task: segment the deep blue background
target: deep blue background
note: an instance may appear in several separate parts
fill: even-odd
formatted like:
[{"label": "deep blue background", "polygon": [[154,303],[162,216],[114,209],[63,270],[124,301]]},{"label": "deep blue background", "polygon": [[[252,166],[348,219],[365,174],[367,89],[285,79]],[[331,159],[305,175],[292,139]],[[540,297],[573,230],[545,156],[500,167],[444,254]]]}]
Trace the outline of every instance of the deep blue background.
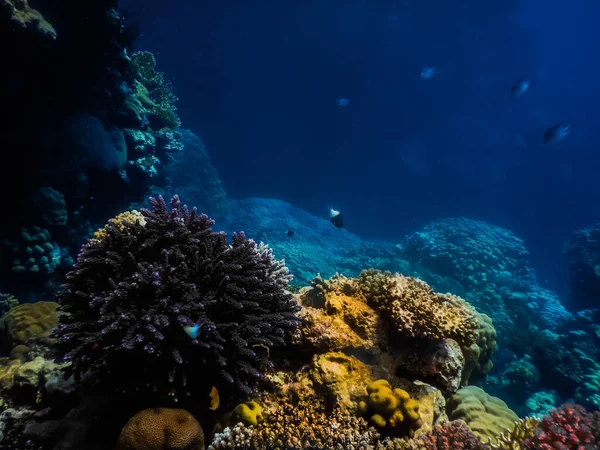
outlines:
[{"label": "deep blue background", "polygon": [[[562,245],[572,231],[600,220],[598,171],[600,89],[598,85],[600,30],[596,25],[600,7],[597,1],[515,0],[322,1],[218,1],[212,2],[127,0],[120,3],[132,12],[143,30],[138,46],[157,53],[158,64],[176,86],[182,123],[203,137],[227,190],[233,197],[264,196],[286,200],[317,215],[325,215],[331,205],[344,211],[348,229],[364,237],[398,240],[434,218],[462,215],[507,227],[525,240],[542,285],[562,291],[564,276]],[[575,125],[572,137],[557,146],[543,146],[541,140],[545,128],[565,119]],[[522,98],[510,97],[511,84],[526,74],[535,77],[532,89]],[[440,77],[423,82],[418,75],[424,65],[438,66]],[[345,109],[335,105],[338,97],[347,97],[351,103]]]}]

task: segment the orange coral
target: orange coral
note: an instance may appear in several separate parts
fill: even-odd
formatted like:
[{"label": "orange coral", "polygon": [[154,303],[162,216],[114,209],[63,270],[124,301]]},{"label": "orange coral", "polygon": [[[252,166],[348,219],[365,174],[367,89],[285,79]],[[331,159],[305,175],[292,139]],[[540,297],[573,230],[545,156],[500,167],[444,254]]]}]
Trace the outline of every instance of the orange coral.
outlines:
[{"label": "orange coral", "polygon": [[204,450],[204,433],[198,421],[187,411],[180,409],[158,408],[151,408],[140,411],[127,422],[120,435],[117,445],[115,450]]}]

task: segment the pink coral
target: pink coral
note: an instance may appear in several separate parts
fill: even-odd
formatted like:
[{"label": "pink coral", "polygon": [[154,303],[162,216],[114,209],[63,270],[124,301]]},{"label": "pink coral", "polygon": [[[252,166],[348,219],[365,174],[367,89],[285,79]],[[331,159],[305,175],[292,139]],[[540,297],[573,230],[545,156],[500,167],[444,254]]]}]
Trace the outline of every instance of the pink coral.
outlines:
[{"label": "pink coral", "polygon": [[582,406],[574,404],[564,404],[563,406],[552,411],[548,416],[544,417],[536,429],[533,437],[526,439],[523,443],[522,448],[529,450],[590,450],[599,449],[592,425],[595,420],[595,416],[587,412]]},{"label": "pink coral", "polygon": [[[437,426],[431,431],[419,437],[412,442],[414,449],[425,450],[484,450],[488,448],[469,428],[463,421],[457,420],[458,421],[446,422]],[[413,448],[409,446],[408,450]]]}]

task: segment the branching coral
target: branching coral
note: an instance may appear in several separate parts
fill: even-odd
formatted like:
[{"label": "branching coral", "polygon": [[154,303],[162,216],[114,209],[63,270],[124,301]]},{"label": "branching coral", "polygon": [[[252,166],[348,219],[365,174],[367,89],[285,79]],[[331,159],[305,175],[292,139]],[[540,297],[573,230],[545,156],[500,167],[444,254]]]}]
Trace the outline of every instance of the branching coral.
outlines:
[{"label": "branching coral", "polygon": [[515,423],[513,429],[497,436],[497,442],[488,444],[493,450],[521,450],[522,444],[525,440],[534,436],[534,432],[539,423],[539,419],[532,417],[527,417],[516,422]]},{"label": "branching coral", "polygon": [[295,406],[285,403],[279,405],[269,415],[264,422],[256,427],[246,427],[240,424],[232,428],[228,428],[215,436],[208,450],[227,449],[264,450],[286,449],[291,450],[302,449],[325,450],[340,450],[373,448],[379,436],[375,430],[369,427],[365,420],[337,410],[328,411],[317,401],[303,402]]},{"label": "branching coral", "polygon": [[136,95],[141,104],[150,109],[150,122],[156,129],[165,127],[173,129],[177,129],[180,125],[180,121],[176,113],[176,108],[174,104],[178,99],[173,93],[173,85],[167,80],[165,80],[163,73],[156,71],[156,60],[153,54],[147,51],[141,51],[132,54],[132,61],[138,68],[142,86],[137,85],[136,90]]},{"label": "branching coral", "polygon": [[99,387],[129,392],[148,392],[158,396],[180,396],[193,393],[207,394],[213,384],[228,398],[243,397],[252,393],[251,382],[262,377],[263,370],[271,365],[268,348],[285,344],[298,325],[296,299],[285,290],[291,277],[283,262],[275,261],[269,248],[246,238],[243,233],[234,234],[229,246],[225,234],[211,231],[213,221],[195,209],[190,211],[174,196],[169,209],[163,199],[150,199],[152,210],[141,210],[145,224],[136,218],[135,224],[128,220],[114,221],[105,227],[101,239],[92,239],[83,246],[73,270],[69,273],[60,303],[64,312],[56,334],[77,381],[90,369],[90,376],[82,378]]},{"label": "branching coral", "polygon": [[594,428],[597,423],[597,417],[587,412],[584,408],[579,405],[571,404],[564,404],[563,406],[550,412],[549,416],[544,417],[537,428],[535,429],[534,436],[529,438],[524,441],[522,447],[527,450],[531,449],[540,450],[580,450],[582,449],[591,450],[599,448],[598,441],[600,430]]},{"label": "branching coral", "polygon": [[489,448],[476,435],[475,436],[464,422],[459,421],[446,422],[436,426],[433,430],[422,435],[410,441],[403,439],[388,440],[381,443],[375,448],[378,450],[488,450]]}]

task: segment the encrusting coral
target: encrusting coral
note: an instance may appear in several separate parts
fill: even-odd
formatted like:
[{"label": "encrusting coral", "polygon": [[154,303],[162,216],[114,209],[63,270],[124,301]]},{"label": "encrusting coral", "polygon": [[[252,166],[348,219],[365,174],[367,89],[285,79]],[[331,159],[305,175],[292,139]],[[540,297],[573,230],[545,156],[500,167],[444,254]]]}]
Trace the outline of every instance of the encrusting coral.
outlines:
[{"label": "encrusting coral", "polygon": [[262,377],[264,368],[273,367],[268,348],[285,344],[298,325],[298,305],[293,295],[285,290],[291,277],[283,262],[275,261],[269,248],[246,238],[243,233],[234,234],[229,245],[225,234],[212,231],[213,220],[183,206],[175,195],[169,208],[162,197],[150,200],[152,210],[142,209],[144,225],[134,213],[135,223],[126,220],[114,221],[106,226],[100,239],[94,238],[83,246],[73,270],[67,274],[65,292],[60,299],[61,309],[65,312],[55,333],[59,346],[66,354],[65,360],[73,362],[69,370],[78,382],[83,380],[99,388],[127,392],[142,392],[158,397],[179,397],[195,393],[205,398],[213,385],[229,400],[252,394],[252,382]]},{"label": "encrusting coral", "polygon": [[204,434],[202,428],[196,419],[187,411],[180,409],[158,408],[151,408],[140,411],[129,420],[121,432],[115,450],[160,450],[164,449],[175,450],[204,450]]}]

